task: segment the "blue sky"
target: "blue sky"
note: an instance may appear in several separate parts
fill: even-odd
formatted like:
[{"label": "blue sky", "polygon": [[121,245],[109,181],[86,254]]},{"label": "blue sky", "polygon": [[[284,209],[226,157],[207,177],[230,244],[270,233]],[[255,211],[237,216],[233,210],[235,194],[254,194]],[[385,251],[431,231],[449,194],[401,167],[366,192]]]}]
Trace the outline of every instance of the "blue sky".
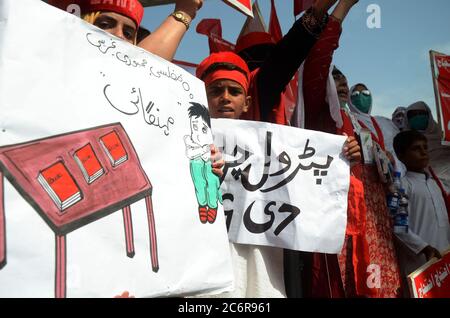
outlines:
[{"label": "blue sky", "polygon": [[[374,105],[372,114],[390,116],[397,106],[407,106],[416,101],[422,100],[428,103],[436,115],[435,102],[428,51],[432,49],[450,55],[450,0],[360,0],[350,13],[344,23],[340,46],[335,55],[334,63],[346,74],[350,85],[360,82],[365,83],[372,91],[374,98]],[[205,0],[204,5],[184,39],[177,52],[176,59],[197,63],[209,54],[207,38],[194,32],[196,25],[202,18],[221,18],[224,38],[234,43],[245,21],[245,16],[219,0]],[[173,11],[173,5],[146,8],[143,26],[151,30],[155,29],[163,19]],[[294,21],[292,0],[275,0],[278,14],[283,32],[286,33]],[[371,4],[377,4],[381,11],[381,28],[367,28],[367,20],[371,14],[366,11]],[[267,25],[269,20],[270,0],[257,0]]]}]

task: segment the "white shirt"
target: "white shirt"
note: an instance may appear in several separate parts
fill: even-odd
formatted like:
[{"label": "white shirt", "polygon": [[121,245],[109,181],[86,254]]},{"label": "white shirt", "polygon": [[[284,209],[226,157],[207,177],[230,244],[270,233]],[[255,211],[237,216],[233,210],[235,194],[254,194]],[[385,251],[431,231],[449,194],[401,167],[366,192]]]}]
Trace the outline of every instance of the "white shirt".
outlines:
[{"label": "white shirt", "polygon": [[395,160],[395,170],[401,173],[401,176],[404,176],[406,173],[406,168],[402,162],[397,158],[393,145],[393,140],[400,131],[390,119],[385,117],[379,116],[373,116],[380,127],[380,128],[383,133],[385,148],[385,150],[391,153]]},{"label": "white shirt", "polygon": [[443,196],[439,187],[435,181],[427,174],[408,171],[402,180],[402,184],[409,199],[408,211],[409,213],[409,229],[408,233],[400,234],[395,234],[409,250],[399,249],[399,256],[400,263],[405,270],[407,275],[425,263],[425,257],[419,253],[425,246],[430,245],[443,252],[449,248],[450,242],[450,226]]},{"label": "white shirt", "polygon": [[284,279],[283,262],[283,249],[269,246],[261,246],[233,243],[230,242],[230,247],[234,276],[234,289],[233,291],[215,295],[210,295],[194,296],[200,298],[206,297],[217,298],[286,298]]}]

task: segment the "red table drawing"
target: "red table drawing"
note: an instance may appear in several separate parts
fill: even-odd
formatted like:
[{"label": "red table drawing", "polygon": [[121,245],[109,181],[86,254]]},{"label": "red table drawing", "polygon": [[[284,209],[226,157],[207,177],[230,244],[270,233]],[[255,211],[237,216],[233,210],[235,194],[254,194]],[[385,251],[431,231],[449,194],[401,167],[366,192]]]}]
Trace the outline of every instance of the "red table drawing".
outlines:
[{"label": "red table drawing", "polygon": [[127,256],[131,258],[135,255],[131,210],[130,205],[145,198],[149,230],[151,264],[154,272],[159,270],[156,233],[151,195],[152,186],[140,163],[138,156],[128,136],[120,123],[103,126],[8,146],[0,147],[0,271],[6,264],[6,232],[4,204],[3,174],[31,205],[54,232],[56,249],[55,294],[57,298],[66,297],[66,234],[121,209],[124,221],[126,249]]}]

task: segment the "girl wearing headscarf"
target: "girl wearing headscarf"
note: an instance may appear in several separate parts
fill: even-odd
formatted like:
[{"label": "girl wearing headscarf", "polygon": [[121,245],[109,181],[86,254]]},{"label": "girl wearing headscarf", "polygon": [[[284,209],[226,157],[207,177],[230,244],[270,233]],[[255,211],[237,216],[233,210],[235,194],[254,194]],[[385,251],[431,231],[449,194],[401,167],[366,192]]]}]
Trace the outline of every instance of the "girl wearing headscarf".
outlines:
[{"label": "girl wearing headscarf", "polygon": [[393,113],[392,116],[392,121],[399,130],[400,131],[402,131],[406,129],[408,125],[407,122],[406,111],[406,107],[397,107]]},{"label": "girl wearing headscarf", "polygon": [[[341,253],[338,257],[340,270],[346,297],[399,297],[400,275],[393,242],[391,222],[388,213],[383,186],[379,180],[376,165],[361,163],[352,167],[352,177],[350,185],[348,219],[345,244]],[[378,125],[369,114],[372,106],[370,93],[365,86],[354,87],[349,91],[345,76],[338,69],[331,66],[334,51],[338,48],[342,28],[339,20],[330,20],[325,30],[305,61],[303,77],[304,113],[305,128],[355,136],[355,127],[365,126],[374,140],[384,147],[384,138]],[[337,278],[330,280],[330,277],[336,276],[336,266],[331,267],[333,259],[330,255],[315,254],[312,259],[313,275],[312,289],[322,281],[332,281],[337,285]],[[338,109],[348,103],[354,111]],[[317,297],[329,297],[334,295],[318,294]],[[323,273],[329,273],[328,277]],[[350,113],[354,120],[353,124]]]},{"label": "girl wearing headscarf", "polygon": [[406,114],[408,122],[408,128],[416,130],[424,134],[428,141],[428,148],[431,168],[442,183],[447,194],[450,194],[450,146],[445,146],[441,144],[442,136],[442,130],[433,118],[430,107],[425,102],[419,101],[407,107]]},{"label": "girl wearing headscarf", "polygon": [[[366,237],[371,264],[377,264],[380,266],[381,280],[381,285],[379,290],[377,290],[377,297],[399,297],[400,280],[398,263],[395,248],[393,244],[392,227],[392,221],[390,218],[386,202],[386,195],[384,187],[379,178],[377,168],[373,161],[371,162],[366,161],[354,169],[355,176],[363,182],[366,208]],[[343,127],[344,131],[353,131],[363,137],[365,130],[368,138],[370,136],[373,143],[377,143],[383,151],[386,151],[385,140],[382,129],[376,120],[370,114],[372,107],[372,97],[371,93],[364,84],[357,84],[349,90],[348,106],[350,111],[345,112],[346,116],[351,120],[347,120]]]},{"label": "girl wearing headscarf", "polygon": [[373,101],[371,92],[365,85],[360,83],[352,87],[349,92],[348,104],[349,108],[363,124],[364,127],[368,129],[378,138],[383,138],[384,148],[389,154],[391,156],[392,164],[395,165],[396,170],[404,174],[405,168],[403,164],[397,159],[393,146],[393,138],[400,132],[399,130],[392,120],[382,116],[371,116],[370,114],[372,110]]}]

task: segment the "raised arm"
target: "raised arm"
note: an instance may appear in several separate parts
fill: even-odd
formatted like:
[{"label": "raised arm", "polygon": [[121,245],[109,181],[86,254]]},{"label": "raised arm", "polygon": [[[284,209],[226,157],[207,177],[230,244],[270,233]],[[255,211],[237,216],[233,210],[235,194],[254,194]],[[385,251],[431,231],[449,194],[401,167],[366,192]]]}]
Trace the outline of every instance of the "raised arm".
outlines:
[{"label": "raised arm", "polygon": [[[170,14],[158,28],[140,42],[138,46],[167,60],[171,61],[174,57],[177,49],[184,35],[188,29],[187,25],[181,21],[178,20]],[[203,0],[176,0],[175,12],[181,12],[185,20],[186,24],[190,24],[195,17],[197,12],[203,5]]]},{"label": "raised arm", "polygon": [[327,12],[330,7],[335,4],[337,0],[316,0],[311,9],[307,12],[298,20],[294,24],[287,34],[279,41],[270,55],[261,67],[256,78],[256,83],[258,90],[258,98],[262,120],[266,121],[270,121],[272,110],[280,103],[281,94],[309,53],[321,31],[323,27]]},{"label": "raised arm", "polygon": [[333,133],[335,133],[334,129],[335,125],[329,111],[329,106],[326,100],[327,92],[327,85],[329,74],[334,52],[339,46],[339,41],[342,30],[341,25],[350,10],[359,0],[341,0],[334,9],[325,29],[316,43],[313,47],[304,64],[303,79],[303,87],[305,124],[305,128]]}]

